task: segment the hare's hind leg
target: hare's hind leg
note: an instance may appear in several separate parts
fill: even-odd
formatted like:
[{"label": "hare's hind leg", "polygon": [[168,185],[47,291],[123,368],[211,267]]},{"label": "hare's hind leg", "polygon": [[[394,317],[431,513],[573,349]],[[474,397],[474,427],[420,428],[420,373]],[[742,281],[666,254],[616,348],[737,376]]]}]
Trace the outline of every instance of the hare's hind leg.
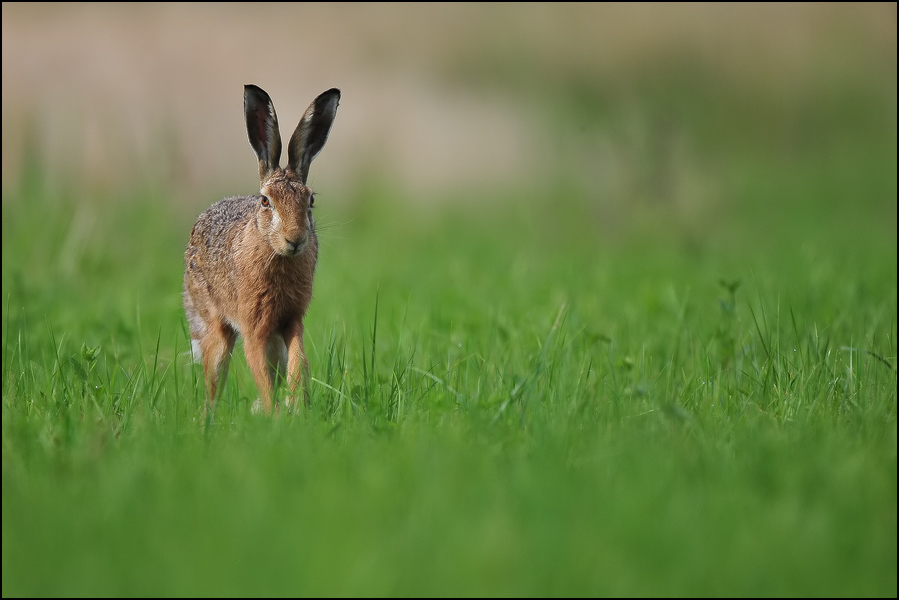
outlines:
[{"label": "hare's hind leg", "polygon": [[209,409],[213,407],[219,388],[224,386],[227,376],[231,355],[237,336],[235,330],[225,323],[218,323],[207,326],[199,342],[202,353],[208,403]]},{"label": "hare's hind leg", "polygon": [[202,288],[196,276],[191,276],[189,272],[185,277],[184,290],[184,306],[190,332],[192,361],[203,363],[207,396],[207,408],[212,408],[218,389],[226,379],[231,355],[238,333],[228,323],[216,318],[215,314],[210,314],[210,302],[203,294],[199,294],[199,302],[195,301],[196,288]]}]

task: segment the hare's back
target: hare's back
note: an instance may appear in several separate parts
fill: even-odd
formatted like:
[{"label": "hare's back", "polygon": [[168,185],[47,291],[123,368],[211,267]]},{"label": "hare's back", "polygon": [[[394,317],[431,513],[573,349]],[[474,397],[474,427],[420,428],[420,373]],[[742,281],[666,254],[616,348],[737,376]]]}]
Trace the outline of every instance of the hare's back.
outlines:
[{"label": "hare's back", "polygon": [[254,214],[258,199],[251,196],[237,196],[223,199],[214,204],[200,214],[192,230],[188,247],[188,254],[192,251],[207,254],[210,259],[225,258],[234,240]]}]

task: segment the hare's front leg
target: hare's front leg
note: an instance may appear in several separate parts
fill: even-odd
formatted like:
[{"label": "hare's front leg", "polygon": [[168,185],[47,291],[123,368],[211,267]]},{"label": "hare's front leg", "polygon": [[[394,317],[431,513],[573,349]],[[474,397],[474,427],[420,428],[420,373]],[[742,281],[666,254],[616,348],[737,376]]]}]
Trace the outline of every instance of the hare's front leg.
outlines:
[{"label": "hare's front leg", "polygon": [[244,334],[244,343],[247,362],[257,386],[260,395],[262,411],[266,414],[271,414],[272,409],[273,375],[269,362],[269,335],[253,334]]},{"label": "hare's front leg", "polygon": [[283,337],[279,334],[274,334],[269,340],[267,350],[267,358],[268,362],[270,379],[274,390],[277,390],[284,381],[287,373],[287,349]]},{"label": "hare's front leg", "polygon": [[290,386],[290,397],[287,402],[298,401],[297,388],[302,385],[304,402],[308,406],[310,402],[309,393],[309,370],[308,361],[305,353],[303,341],[304,327],[302,321],[298,321],[286,331],[285,338],[288,348],[288,378]]}]

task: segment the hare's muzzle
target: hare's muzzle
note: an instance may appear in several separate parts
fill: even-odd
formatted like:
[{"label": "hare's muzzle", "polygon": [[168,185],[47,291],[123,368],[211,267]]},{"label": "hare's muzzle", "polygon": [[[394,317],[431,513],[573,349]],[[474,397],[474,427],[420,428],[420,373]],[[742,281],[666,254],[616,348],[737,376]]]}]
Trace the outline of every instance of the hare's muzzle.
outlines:
[{"label": "hare's muzzle", "polygon": [[304,234],[294,240],[284,238],[285,246],[285,255],[292,256],[297,255],[305,249],[309,238],[308,234]]}]

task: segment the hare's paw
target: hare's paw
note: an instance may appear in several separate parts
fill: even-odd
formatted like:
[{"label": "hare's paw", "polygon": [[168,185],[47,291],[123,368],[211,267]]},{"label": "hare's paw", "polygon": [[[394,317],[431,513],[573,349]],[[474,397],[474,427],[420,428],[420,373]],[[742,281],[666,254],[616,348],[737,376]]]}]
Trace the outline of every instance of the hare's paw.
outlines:
[{"label": "hare's paw", "polygon": [[289,395],[285,397],[283,404],[285,409],[287,413],[292,414],[299,412],[301,403],[299,397],[295,395]]}]

